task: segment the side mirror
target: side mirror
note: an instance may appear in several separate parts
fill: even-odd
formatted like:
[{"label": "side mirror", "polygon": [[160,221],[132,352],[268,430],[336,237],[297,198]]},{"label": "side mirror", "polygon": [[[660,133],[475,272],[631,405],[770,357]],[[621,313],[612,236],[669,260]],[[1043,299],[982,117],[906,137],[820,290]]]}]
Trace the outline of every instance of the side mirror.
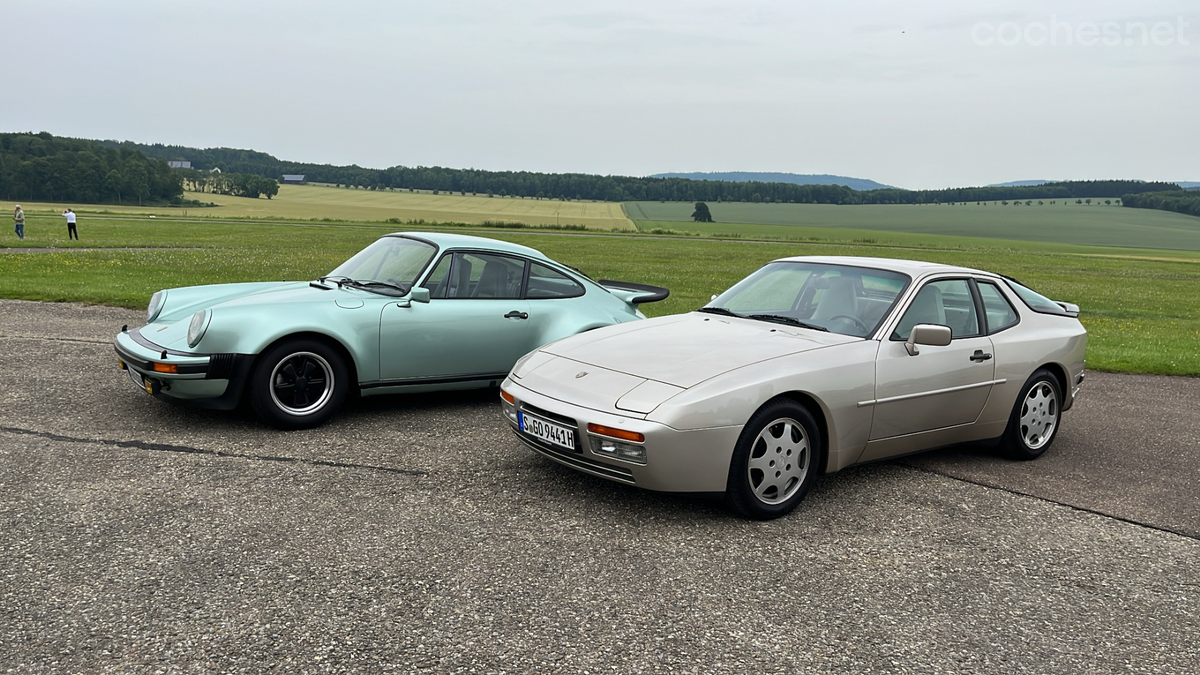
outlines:
[{"label": "side mirror", "polygon": [[410,290],[408,294],[401,298],[396,303],[398,307],[404,308],[411,307],[411,302],[426,303],[430,302],[430,292],[428,288],[420,287],[415,287]]},{"label": "side mirror", "polygon": [[951,343],[952,335],[951,327],[934,324],[918,324],[912,328],[909,338],[904,344],[909,355],[919,355],[918,345],[939,346],[946,346]]}]

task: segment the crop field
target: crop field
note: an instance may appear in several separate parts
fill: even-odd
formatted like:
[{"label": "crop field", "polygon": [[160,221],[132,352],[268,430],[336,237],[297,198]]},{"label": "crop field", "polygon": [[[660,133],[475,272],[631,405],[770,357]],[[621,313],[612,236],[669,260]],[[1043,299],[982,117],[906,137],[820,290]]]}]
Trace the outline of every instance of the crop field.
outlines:
[{"label": "crop field", "polygon": [[[693,310],[768,260],[791,255],[818,254],[916,258],[981,268],[1012,275],[1051,297],[1080,304],[1089,334],[1088,368],[1129,372],[1200,376],[1200,301],[1200,253],[1089,247],[905,234],[903,243],[865,242],[814,236],[807,242],[720,241],[709,238],[487,230],[479,234],[529,245],[596,278],[614,278],[666,286],[673,291],[668,300],[643,307],[652,316]],[[23,247],[0,248],[0,297],[56,301],[76,301],[142,308],[157,289],[186,285],[257,280],[310,279],[327,272],[381,234],[401,229],[390,223],[340,222],[295,224],[240,222],[178,222],[133,217],[124,219],[80,219],[81,243],[65,241],[65,226],[48,218],[33,220]],[[34,246],[50,252],[20,252]]]},{"label": "crop field", "polygon": [[1200,218],[1164,211],[1103,205],[1103,200],[1088,206],[1060,200],[1053,206],[1045,199],[1043,205],[1017,206],[988,201],[978,207],[974,201],[963,205],[853,205],[849,206],[804,204],[707,203],[716,223],[697,223],[690,221],[695,204],[675,202],[626,202],[626,211],[641,230],[663,228],[711,234],[719,233],[786,238],[801,236],[794,227],[855,230],[855,238],[878,237],[881,232],[970,237],[1097,246],[1200,251]]},{"label": "crop field", "polygon": [[[23,209],[32,214],[55,214],[70,206],[85,215],[110,210],[130,213],[217,218],[288,219],[331,219],[341,221],[386,221],[393,218],[403,222],[414,221],[476,223],[491,221],[518,222],[530,225],[580,225],[599,230],[633,230],[634,226],[617,203],[544,200],[417,192],[363,190],[314,185],[281,185],[279,194],[270,200],[264,197],[256,199],[204,193],[184,193],[185,198],[219,205],[206,208],[76,206],[69,204],[22,203]],[[0,202],[0,210],[12,211],[13,203]]]}]

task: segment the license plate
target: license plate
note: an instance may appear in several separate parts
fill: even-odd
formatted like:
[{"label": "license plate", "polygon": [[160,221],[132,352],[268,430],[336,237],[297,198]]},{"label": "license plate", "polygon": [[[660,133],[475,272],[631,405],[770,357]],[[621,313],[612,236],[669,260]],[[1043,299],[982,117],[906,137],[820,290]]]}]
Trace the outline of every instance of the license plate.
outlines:
[{"label": "license plate", "polygon": [[519,427],[521,431],[543,441],[574,451],[576,449],[574,429],[533,416],[523,412],[518,412]]},{"label": "license plate", "polygon": [[151,381],[143,376],[132,368],[127,368],[127,372],[131,380],[139,389],[143,389],[148,393],[152,394],[153,392]]}]

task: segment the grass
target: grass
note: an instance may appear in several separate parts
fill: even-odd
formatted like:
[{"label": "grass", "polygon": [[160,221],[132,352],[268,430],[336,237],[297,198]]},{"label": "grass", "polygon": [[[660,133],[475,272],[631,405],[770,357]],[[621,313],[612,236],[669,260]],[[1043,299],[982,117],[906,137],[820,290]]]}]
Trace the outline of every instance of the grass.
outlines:
[{"label": "grass", "polygon": [[[788,242],[716,241],[709,237],[573,234],[485,229],[480,234],[533,246],[557,260],[578,267],[595,278],[616,278],[671,287],[670,299],[643,308],[651,316],[692,310],[769,260],[790,255],[819,254],[917,258],[986,269],[1012,275],[1053,298],[1078,303],[1090,335],[1088,362],[1090,369],[1200,376],[1200,301],[1200,255],[1184,251],[1106,248],[880,232],[790,227],[789,231],[809,240]],[[313,278],[328,271],[381,234],[403,228],[389,223],[345,222],[294,224],[149,221],[145,219],[81,220],[81,243],[67,242],[62,222],[31,221],[24,247],[97,247],[92,252],[58,248],[49,253],[0,253],[0,297],[56,301],[76,301],[142,308],[155,290],[176,286],[241,281]],[[153,247],[159,250],[116,250],[120,247]]]},{"label": "grass", "polygon": [[690,218],[695,204],[674,202],[630,202],[624,206],[640,230],[670,228],[707,234],[732,233],[750,236],[796,237],[795,227],[864,231],[913,234],[981,238],[1110,247],[1200,251],[1200,218],[1164,211],[1103,205],[1102,199],[1089,206],[1058,200],[1056,205],[1034,201],[1032,206],[1004,206],[996,202],[985,202],[986,206],[964,205],[851,205],[708,203],[715,223],[693,223]]},{"label": "grass", "polygon": [[[218,205],[206,208],[76,206],[68,204],[22,203],[23,208],[32,215],[56,216],[68,205],[80,212],[82,218],[108,210],[132,213],[225,219],[229,218],[360,221],[385,221],[393,217],[398,222],[414,221],[480,223],[487,221],[507,221],[535,225],[580,225],[599,230],[633,230],[634,226],[618,203],[523,199],[423,192],[358,190],[315,185],[282,185],[277,196],[269,200],[185,192],[184,197]],[[0,212],[12,213],[14,203],[0,201]]]}]

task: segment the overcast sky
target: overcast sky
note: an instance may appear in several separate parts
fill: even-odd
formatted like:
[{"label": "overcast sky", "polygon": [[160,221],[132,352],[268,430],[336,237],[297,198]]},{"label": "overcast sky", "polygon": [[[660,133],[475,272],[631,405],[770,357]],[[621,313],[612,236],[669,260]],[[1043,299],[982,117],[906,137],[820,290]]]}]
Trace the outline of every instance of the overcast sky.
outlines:
[{"label": "overcast sky", "polygon": [[848,175],[913,189],[974,185],[1014,180],[1128,178],[1200,181],[1200,4],[1197,0],[1052,2],[870,1],[862,2],[623,0],[428,1],[184,0],[5,0],[0,4],[5,94],[0,102],[0,131],[49,131],[54,135],[257,149],[287,160],[383,167],[396,164],[635,175],[672,171],[777,171]]}]

